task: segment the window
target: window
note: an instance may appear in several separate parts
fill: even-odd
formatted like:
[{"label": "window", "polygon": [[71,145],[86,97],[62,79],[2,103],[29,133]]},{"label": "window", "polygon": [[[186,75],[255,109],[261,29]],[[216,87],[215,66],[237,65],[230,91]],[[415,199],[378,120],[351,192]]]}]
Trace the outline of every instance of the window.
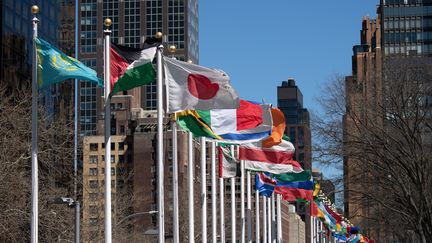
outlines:
[{"label": "window", "polygon": [[123,155],[118,155],[118,162],[120,163],[124,163],[125,161],[125,156]]},{"label": "window", "polygon": [[96,226],[98,223],[98,218],[97,217],[93,217],[89,219],[89,225],[92,226]]},{"label": "window", "polygon": [[98,197],[98,194],[96,193],[89,193],[89,199],[92,201],[96,201]]},{"label": "window", "polygon": [[90,214],[93,214],[94,215],[98,213],[98,208],[95,206],[89,206],[89,210]]},{"label": "window", "polygon": [[97,175],[98,170],[96,169],[98,168],[89,168],[89,174],[90,176],[94,176]]},{"label": "window", "polygon": [[94,164],[98,162],[98,156],[96,155],[90,155],[89,158],[89,162],[90,164]]},{"label": "window", "polygon": [[111,168],[111,175],[115,175],[115,168]]},{"label": "window", "polygon": [[124,144],[125,143],[121,142],[117,145],[119,146],[119,151],[123,151],[124,149]]},{"label": "window", "polygon": [[96,143],[90,143],[90,151],[97,151],[98,149],[98,144]]},{"label": "window", "polygon": [[89,180],[89,184],[90,188],[94,189],[97,188],[98,188],[98,181],[96,180]]}]

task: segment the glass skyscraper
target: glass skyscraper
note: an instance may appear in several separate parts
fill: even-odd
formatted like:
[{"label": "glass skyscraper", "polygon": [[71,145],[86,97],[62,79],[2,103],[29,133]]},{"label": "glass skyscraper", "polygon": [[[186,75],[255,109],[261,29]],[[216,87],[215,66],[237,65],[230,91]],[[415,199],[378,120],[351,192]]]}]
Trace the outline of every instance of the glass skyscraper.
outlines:
[{"label": "glass skyscraper", "polygon": [[381,0],[380,9],[382,24],[382,42],[385,55],[403,54],[412,55],[432,55],[432,0]]},{"label": "glass skyscraper", "polygon": [[[141,47],[146,37],[152,36],[159,31],[166,35],[168,44],[177,46],[177,52],[173,55],[181,60],[190,60],[198,64],[198,0],[149,0],[145,1],[131,0],[127,1],[109,0],[105,1],[87,0],[80,0],[80,51],[79,58],[86,64],[96,69],[101,77],[103,72],[103,22],[99,21],[109,17],[113,23],[111,27],[112,32],[111,37],[112,42],[133,47]],[[80,85],[80,135],[95,135],[99,111],[101,107],[100,98],[103,94],[102,90],[87,82],[82,81]],[[141,108],[145,110],[156,110],[156,84],[142,86],[139,91],[129,91],[124,94],[135,94],[140,100]],[[138,96],[136,92],[141,92]]]}]

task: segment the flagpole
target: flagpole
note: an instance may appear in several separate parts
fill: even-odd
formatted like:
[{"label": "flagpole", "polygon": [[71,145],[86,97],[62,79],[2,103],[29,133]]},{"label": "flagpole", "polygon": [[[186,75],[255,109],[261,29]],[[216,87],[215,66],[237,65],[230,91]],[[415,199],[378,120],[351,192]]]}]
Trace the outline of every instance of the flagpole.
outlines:
[{"label": "flagpole", "polygon": [[[247,181],[246,185],[247,189],[247,233],[247,241],[248,243],[252,243],[252,220],[251,215],[252,217],[251,206],[252,208],[251,201],[251,176],[250,171],[247,171]],[[243,164],[244,166],[244,162],[243,160]]]},{"label": "flagpole", "polygon": [[205,136],[200,138],[201,148],[201,208],[202,218],[201,216],[202,222],[201,221],[202,230],[202,242],[205,243],[207,242],[207,209],[206,180],[206,140]]},{"label": "flagpole", "polygon": [[231,188],[231,242],[236,242],[236,215],[235,196],[235,178],[230,178]]},{"label": "flagpole", "polygon": [[31,222],[31,242],[34,243],[38,242],[38,159],[37,155],[38,141],[38,116],[37,112],[38,104],[38,93],[37,70],[37,54],[34,39],[38,37],[38,23],[39,21],[36,15],[39,11],[38,5],[33,5],[31,10],[34,15],[32,20],[33,26],[33,49],[32,72],[32,139],[31,154],[32,168],[31,172],[32,182],[32,189],[31,193],[32,199]]},{"label": "flagpole", "polygon": [[264,196],[262,196],[263,202],[263,211],[262,209],[263,214],[262,218],[263,224],[263,242],[266,243],[267,243],[267,230],[268,226],[267,225],[267,198]]},{"label": "flagpole", "polygon": [[[75,216],[75,243],[80,243],[80,204],[78,200],[78,189],[77,180],[78,172],[77,174],[78,168],[78,114],[78,86],[79,82],[77,78],[74,81],[74,184]],[[78,59],[79,52],[78,49],[78,32],[79,10],[78,5],[79,7],[79,1],[75,0],[75,55],[75,59],[79,60]]]},{"label": "flagpole", "polygon": [[267,229],[268,238],[268,242],[272,243],[272,230],[273,226],[272,228],[271,215],[271,206],[272,208],[271,202],[271,198],[269,198],[271,197],[267,198],[267,204],[268,208],[267,217],[267,223],[268,231]]},{"label": "flagpole", "polygon": [[281,213],[281,195],[279,194],[277,194],[277,227],[277,241],[278,243],[282,242],[282,230]]},{"label": "flagpole", "polygon": [[162,70],[162,58],[163,46],[162,44],[157,47],[157,149],[158,185],[158,225],[159,229],[158,242],[161,243],[165,242],[164,216],[164,177],[163,146],[163,91],[162,76],[163,78]]},{"label": "flagpole", "polygon": [[217,210],[216,212],[217,206],[217,197],[216,190],[217,192],[216,177],[216,144],[215,142],[211,142],[211,180],[212,186],[211,184],[212,192],[211,190],[212,196],[212,242],[216,243],[217,241]]},{"label": "flagpole", "polygon": [[[245,236],[246,232],[245,217],[245,184],[244,180],[245,180],[244,160],[241,160],[240,163],[241,169],[240,186],[240,190],[241,212],[241,243],[245,243]],[[238,145],[237,147],[237,152],[238,150]]]},{"label": "flagpole", "polygon": [[255,231],[256,237],[255,242],[260,242],[260,217],[259,212],[260,214],[259,199],[259,191],[257,190],[255,190],[255,196],[256,212],[255,216],[256,218],[255,222],[256,228],[256,233]]},{"label": "flagpole", "polygon": [[219,178],[220,199],[220,242],[225,242],[225,223],[224,202],[224,194],[225,196],[224,189],[224,180],[223,178]]},{"label": "flagpole", "polygon": [[106,29],[104,30],[105,40],[104,61],[105,59],[104,68],[105,104],[105,165],[105,243],[111,243],[112,239],[112,218],[111,211],[112,213],[111,204],[111,122],[110,99],[109,95],[110,93],[110,38],[111,30],[108,30],[112,23],[108,17],[104,22]]},{"label": "flagpole", "polygon": [[272,242],[275,243],[276,241],[276,219],[275,200],[275,196],[274,192],[271,196],[271,203],[272,221],[271,219],[272,227]]},{"label": "flagpole", "polygon": [[[236,242],[236,214],[235,195],[235,177],[231,178],[230,177],[231,189],[231,242]],[[231,151],[233,158],[234,156],[234,145],[231,145]]]},{"label": "flagpole", "polygon": [[188,232],[189,230],[188,238],[190,243],[193,243],[195,239],[194,230],[194,206],[193,208],[194,202],[193,203],[194,198],[193,183],[194,183],[193,172],[194,161],[193,160],[193,139],[192,134],[190,131],[188,134],[188,213],[189,217],[188,224],[189,222]]},{"label": "flagpole", "polygon": [[178,201],[179,197],[178,192],[178,150],[177,144],[178,146],[177,139],[177,125],[175,121],[176,120],[172,121],[172,132],[173,150],[172,155],[173,153],[173,162],[172,160],[173,166],[173,239],[174,243],[179,243],[179,208]]}]

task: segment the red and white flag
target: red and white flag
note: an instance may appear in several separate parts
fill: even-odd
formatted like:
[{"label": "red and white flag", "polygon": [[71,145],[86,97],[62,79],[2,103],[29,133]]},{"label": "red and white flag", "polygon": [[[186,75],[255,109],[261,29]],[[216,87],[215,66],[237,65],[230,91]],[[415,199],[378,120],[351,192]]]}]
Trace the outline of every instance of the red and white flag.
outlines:
[{"label": "red and white flag", "polygon": [[176,60],[168,57],[164,57],[165,79],[167,89],[168,109],[168,113],[171,113],[183,110],[194,110],[199,109],[203,110],[220,109],[235,109],[239,107],[239,96],[230,83],[230,78],[223,71],[212,69],[194,64]]}]

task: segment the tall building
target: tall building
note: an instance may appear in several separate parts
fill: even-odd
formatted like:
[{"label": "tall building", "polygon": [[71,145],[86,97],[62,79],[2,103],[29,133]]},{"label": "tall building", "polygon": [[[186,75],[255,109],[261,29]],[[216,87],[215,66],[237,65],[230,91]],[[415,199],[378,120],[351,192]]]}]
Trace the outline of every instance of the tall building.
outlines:
[{"label": "tall building", "polygon": [[[382,97],[382,79],[381,75],[382,71],[382,40],[385,38],[381,38],[382,32],[381,18],[373,19],[366,17],[362,21],[362,29],[360,32],[360,45],[353,46],[352,67],[352,75],[345,78],[346,103],[346,113],[343,118],[344,138],[344,151],[354,151],[355,148],[350,146],[360,132],[357,128],[356,123],[369,112],[378,109],[379,105],[379,101]],[[365,189],[357,181],[366,179],[360,171],[365,169],[362,161],[349,155],[344,155],[344,210],[345,214],[353,224],[360,226],[363,232],[373,239],[377,239],[377,234],[371,232],[372,225],[368,223],[368,218],[374,213],[370,211],[369,203],[361,199],[356,191],[361,191]]]},{"label": "tall building", "polygon": [[[283,81],[281,85],[277,87],[277,96],[278,108],[284,113],[286,121],[286,132],[295,147],[294,159],[298,161],[304,169],[311,169],[311,136],[309,116],[309,112],[303,105],[303,96],[301,91],[296,84],[294,78],[290,78],[286,81]],[[306,242],[310,242],[310,235],[309,210],[304,203],[296,203],[296,210],[306,224]]]},{"label": "tall building", "polygon": [[381,0],[379,10],[382,32],[382,47],[383,45],[385,55],[396,55],[400,54],[407,55],[432,55],[432,0]]},{"label": "tall building", "polygon": [[[151,84],[113,95],[111,102],[111,133],[115,139],[114,145],[124,143],[125,151],[113,150],[114,160],[112,166],[115,172],[119,164],[117,160],[121,157],[125,160],[127,180],[114,175],[113,188],[127,187],[131,197],[127,205],[128,210],[121,210],[125,201],[115,204],[119,198],[118,191],[113,192],[113,224],[119,224],[117,230],[113,225],[113,236],[121,242],[128,239],[140,242],[151,242],[157,239],[151,232],[157,229],[157,214],[138,217],[132,216],[157,209],[156,138],[156,84]],[[133,47],[141,47],[146,37],[154,36],[155,32],[162,32],[168,45],[176,45],[177,53],[169,55],[181,60],[190,60],[198,64],[198,0],[186,0],[108,1],[82,0],[79,4],[80,13],[79,46],[79,60],[96,70],[99,74],[103,74],[103,19],[110,18],[113,23],[110,28],[112,32],[110,36],[112,42]],[[99,144],[97,151],[90,151],[87,147],[92,143],[103,144],[103,137],[97,136],[104,134],[104,117],[102,96],[104,91],[89,82],[80,81],[80,135],[84,136],[83,159],[84,168],[83,175],[84,186],[83,191],[83,225],[89,227],[97,221],[100,226],[103,221],[103,197],[89,197],[90,190],[103,191],[101,181],[103,177],[92,174],[88,170],[97,168],[101,170],[104,164],[97,165],[89,158],[95,154],[102,155],[104,148]],[[172,175],[172,169],[171,134],[169,121],[165,120],[164,144],[165,172],[165,226],[167,238],[172,237]],[[184,146],[180,145],[179,152],[179,190],[182,202],[186,201],[187,194],[186,187],[186,164],[187,154]],[[85,242],[97,241],[103,235],[101,229],[95,229],[87,233]],[[185,220],[186,208],[185,203],[180,210],[181,220]],[[90,180],[99,180],[98,188],[90,188]],[[184,135],[179,132],[179,144],[187,144]],[[185,237],[187,233],[184,227],[188,223],[182,222],[181,237]],[[199,184],[196,184],[196,200],[198,200]],[[198,222],[199,214],[195,214],[196,222]],[[100,205],[96,209],[93,204]],[[196,208],[200,204],[196,201]]]},{"label": "tall building", "polygon": [[[103,73],[103,27],[102,19],[109,18],[113,21],[111,38],[112,42],[133,47],[141,47],[146,37],[152,36],[159,31],[166,35],[166,42],[177,47],[177,52],[173,55],[181,60],[190,60],[197,64],[199,59],[198,48],[198,0],[154,0],[140,1],[136,0],[126,1],[111,0],[107,1],[83,0],[80,3],[80,29],[79,58],[87,65],[97,70],[99,74]],[[89,82],[82,81],[80,85],[80,135],[96,135],[97,118],[100,113],[100,98],[103,94],[102,90]],[[156,84],[151,84],[124,92],[140,99],[140,107],[145,110],[156,110]]]},{"label": "tall building", "polygon": [[[33,15],[30,11],[34,1],[22,0],[15,1],[11,0],[0,2],[1,19],[0,26],[1,33],[0,40],[1,49],[0,56],[0,78],[1,82],[5,82],[9,87],[15,87],[25,81],[31,81],[32,45],[33,27],[32,23]],[[39,21],[38,36],[53,44],[57,44],[58,37],[57,33],[59,26],[59,13],[60,6],[57,0],[43,0],[37,2],[40,11],[37,15]],[[52,100],[46,100],[45,102],[52,106]]]}]

